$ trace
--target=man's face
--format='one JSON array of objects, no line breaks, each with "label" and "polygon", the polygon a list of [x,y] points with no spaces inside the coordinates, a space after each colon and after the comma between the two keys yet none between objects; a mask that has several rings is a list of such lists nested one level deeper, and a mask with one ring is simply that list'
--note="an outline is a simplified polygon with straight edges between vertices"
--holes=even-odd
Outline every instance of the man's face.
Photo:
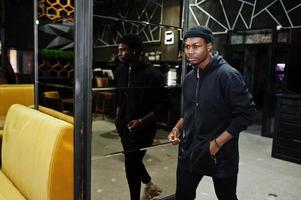
[{"label": "man's face", "polygon": [[119,43],[118,46],[118,57],[119,59],[122,63],[127,62],[129,61],[130,57],[130,55],[128,54],[130,54],[128,45],[123,43]]},{"label": "man's face", "polygon": [[208,56],[210,55],[210,51],[208,49],[212,50],[212,43],[206,43],[205,39],[198,37],[194,37],[190,38],[187,38],[185,41],[184,51],[188,61],[190,63],[193,65],[198,65],[205,61]]}]

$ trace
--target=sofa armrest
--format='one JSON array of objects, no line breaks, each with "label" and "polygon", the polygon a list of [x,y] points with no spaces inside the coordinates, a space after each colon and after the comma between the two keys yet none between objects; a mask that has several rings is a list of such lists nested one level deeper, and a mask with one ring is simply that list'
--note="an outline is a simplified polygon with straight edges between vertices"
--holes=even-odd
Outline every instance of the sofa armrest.
[{"label": "sofa armrest", "polygon": [[23,105],[15,104],[10,107],[5,122],[5,127],[3,131],[2,154],[2,171],[22,194],[28,199],[35,200],[39,199],[48,200],[64,199],[65,200],[73,199],[74,176],[73,173],[73,125],[64,121]]},{"label": "sofa armrest", "polygon": [[1,169],[2,159],[1,157],[2,153],[2,140],[3,134],[3,130],[0,130],[0,167]]}]

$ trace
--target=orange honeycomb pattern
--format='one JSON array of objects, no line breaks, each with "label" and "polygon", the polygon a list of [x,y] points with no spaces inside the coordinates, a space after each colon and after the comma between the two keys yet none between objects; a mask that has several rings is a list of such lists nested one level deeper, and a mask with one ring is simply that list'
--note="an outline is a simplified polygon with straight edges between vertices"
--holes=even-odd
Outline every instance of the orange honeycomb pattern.
[{"label": "orange honeycomb pattern", "polygon": [[73,23],[74,21],[74,15],[75,9],[74,4],[74,0],[39,0],[38,3],[38,12],[39,18],[45,17],[50,20],[54,22],[69,22]]},{"label": "orange honeycomb pattern", "polygon": [[72,61],[53,60],[48,59],[44,59],[39,62],[39,76],[44,77],[63,78],[69,78],[73,79],[74,73],[74,68],[72,62]]}]

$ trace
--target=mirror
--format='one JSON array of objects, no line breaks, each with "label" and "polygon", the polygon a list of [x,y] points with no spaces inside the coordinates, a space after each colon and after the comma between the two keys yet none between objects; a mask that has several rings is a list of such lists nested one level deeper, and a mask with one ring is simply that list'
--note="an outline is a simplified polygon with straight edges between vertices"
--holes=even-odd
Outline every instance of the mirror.
[{"label": "mirror", "polygon": [[73,93],[74,89],[74,39],[74,1],[38,1],[38,18],[39,22],[38,27],[38,48],[39,56],[38,54],[39,99],[39,105],[41,105],[53,109],[71,116],[73,116],[74,97]]},{"label": "mirror", "polygon": [[[131,195],[137,194],[137,190],[141,190],[140,197],[144,195],[145,184],[151,180],[158,188],[158,198],[163,198],[175,194],[176,165],[177,161],[177,146],[170,145],[167,138],[170,131],[180,116],[181,80],[181,53],[180,41],[181,1],[154,0],[140,1],[116,0],[114,1],[94,1],[94,10],[93,27],[94,43],[92,93],[93,97],[92,114],[92,138],[91,191],[92,199],[130,199],[130,188],[132,189]],[[139,64],[122,59],[120,43],[123,37],[129,34],[137,35],[143,42],[141,55],[139,50],[133,53]],[[155,117],[148,115],[155,110]],[[141,181],[134,181],[140,177]],[[129,54],[132,49],[127,49]],[[134,184],[129,188],[128,184]]]}]

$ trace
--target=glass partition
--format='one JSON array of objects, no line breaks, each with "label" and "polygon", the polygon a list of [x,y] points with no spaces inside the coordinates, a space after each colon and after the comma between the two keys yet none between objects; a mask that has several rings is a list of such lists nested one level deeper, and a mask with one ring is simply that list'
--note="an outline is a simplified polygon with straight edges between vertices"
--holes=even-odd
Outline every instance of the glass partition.
[{"label": "glass partition", "polygon": [[[89,21],[79,17],[89,17],[82,12],[89,3],[82,1],[48,1],[38,0],[38,23],[37,27],[38,49],[38,96],[39,104],[75,117],[75,198],[79,199],[81,194],[89,199],[89,193],[85,189],[91,190],[91,199],[130,199],[130,194],[126,176],[125,161],[125,155],[130,154],[131,158],[138,159],[130,153],[136,152],[143,157],[143,162],[153,182],[162,190],[158,198],[162,198],[175,194],[176,165],[177,161],[177,147],[169,144],[167,137],[180,115],[182,59],[181,46],[181,2],[174,0],[151,0],[143,1],[137,0],[93,1],[93,24],[93,62],[91,67],[88,61],[89,49],[84,49],[89,32],[77,30],[86,26],[81,23]],[[154,79],[152,84],[123,85],[118,83],[119,79],[117,73],[122,64],[119,57],[118,42],[123,36],[130,33],[137,35],[143,40],[143,50],[141,56],[149,68],[155,71],[156,76],[160,76],[160,85]],[[124,125],[122,130],[117,131],[116,122],[117,111],[124,101],[128,101],[139,114],[139,118],[134,118],[140,126],[129,130]],[[140,141],[145,137],[149,137],[147,141],[129,149],[122,141],[124,131],[132,139]],[[153,110],[148,108],[156,105],[161,101],[165,102],[155,110],[155,115],[149,117],[148,114]],[[91,115],[92,131],[89,130],[90,115]],[[86,108],[92,98],[92,104],[90,109]],[[144,192],[144,186],[142,183],[141,196]],[[127,95],[131,96],[131,100],[125,100]],[[90,87],[90,93],[83,90]],[[90,69],[94,76],[90,78]],[[87,179],[92,181],[86,184]]]},{"label": "glass partition", "polygon": [[38,26],[37,30],[38,38],[38,72],[39,92],[38,97],[40,105],[62,112],[69,115],[73,116],[74,96],[73,92],[74,82],[74,23],[75,21],[74,16],[75,10],[74,1],[48,1],[38,0]]},{"label": "glass partition", "polygon": [[[93,33],[94,37],[93,71],[92,88],[92,123],[91,156],[91,199],[130,199],[130,190],[128,184],[133,178],[142,177],[140,197],[144,195],[144,185],[149,179],[163,191],[156,197],[160,199],[173,195],[175,191],[175,185],[177,157],[177,147],[170,144],[167,137],[171,129],[175,124],[180,115],[181,87],[181,42],[180,37],[181,5],[179,1],[156,0],[138,1],[119,0],[115,1],[94,1]],[[143,40],[141,58],[137,66],[125,61],[121,57],[120,41],[122,37],[129,34],[137,35]],[[161,78],[153,80],[143,72],[146,67]],[[141,164],[142,159],[148,175],[139,175],[139,171],[145,173]],[[148,116],[151,111],[155,111],[154,118]],[[140,188],[139,184],[131,188],[135,190]]]},{"label": "glass partition", "polygon": [[[175,190],[175,182],[177,154],[177,146],[174,146],[169,143],[167,137],[171,129],[180,115],[180,97],[181,89],[179,85],[167,86],[170,71],[165,69],[166,73],[162,73],[165,77],[165,86],[149,88],[145,86],[139,87],[121,87],[115,84],[110,86],[106,85],[108,81],[118,81],[118,79],[110,80],[106,80],[109,78],[100,78],[96,77],[96,81],[102,84],[94,86],[92,90],[93,98],[93,108],[91,157],[92,161],[91,166],[91,189],[92,199],[129,199],[129,190],[126,175],[125,156],[139,156],[138,150],[140,152],[146,151],[143,162],[151,178],[152,182],[159,186],[163,191],[159,197],[162,198],[174,194]],[[159,96],[161,101],[165,99],[168,102],[158,113],[155,123],[145,119],[148,112],[138,111],[146,109],[150,102],[157,101]],[[142,121],[137,127],[131,128],[129,124],[131,120],[127,120],[125,116],[119,116],[116,112],[118,108],[125,100],[133,103],[126,104],[131,107],[131,111],[124,112],[118,111],[124,115],[130,115],[129,112],[140,116]],[[161,70],[161,68],[152,65],[152,67]],[[143,193],[143,185],[142,183],[141,196]],[[137,120],[138,118],[133,117],[132,120]],[[147,139],[152,137],[154,133],[154,139]],[[126,109],[122,105],[120,109]],[[172,71],[177,71],[172,68]],[[139,168],[135,167],[136,171]]]}]

